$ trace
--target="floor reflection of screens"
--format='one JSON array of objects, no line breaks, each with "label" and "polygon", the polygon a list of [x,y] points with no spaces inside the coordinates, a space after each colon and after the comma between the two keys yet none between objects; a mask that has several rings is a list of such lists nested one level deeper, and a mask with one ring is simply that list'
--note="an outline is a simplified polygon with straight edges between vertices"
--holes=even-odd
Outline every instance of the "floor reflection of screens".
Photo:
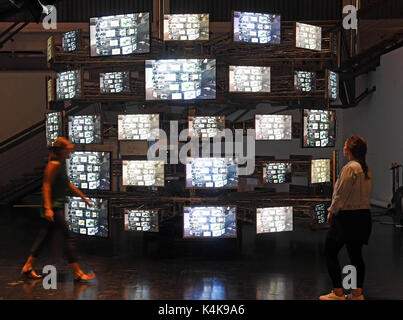
[{"label": "floor reflection of screens", "polygon": [[235,238],[237,234],[236,231],[236,207],[184,207],[184,238],[200,238],[229,237]]},{"label": "floor reflection of screens", "polygon": [[68,197],[68,201],[65,205],[65,210],[66,218],[70,230],[74,233],[91,236],[95,236],[107,238],[109,235],[109,223],[108,200],[97,198],[89,198],[93,206],[89,207],[80,197]]},{"label": "floor reflection of screens", "polygon": [[294,78],[294,82],[295,88],[297,91],[306,92],[312,92],[316,90],[316,73],[314,72],[300,71],[295,71]]},{"label": "floor reflection of screens", "polygon": [[138,160],[123,160],[123,177],[122,181],[124,186],[164,186],[164,161]]},{"label": "floor reflection of screens", "polygon": [[130,14],[111,16],[98,17],[90,19],[90,34],[91,56],[125,55],[132,54],[137,54],[150,52],[150,13],[135,13],[134,14]]},{"label": "floor reflection of screens", "polygon": [[264,183],[273,184],[291,183],[292,169],[292,165],[291,163],[281,162],[268,162],[270,163],[265,163],[263,169],[263,179]]},{"label": "floor reflection of screens", "polygon": [[322,225],[327,223],[328,209],[331,206],[327,203],[321,203],[314,205],[313,218],[313,224],[316,225]]},{"label": "floor reflection of screens", "polygon": [[281,39],[281,15],[235,11],[233,19],[234,25],[234,41],[239,42],[262,44],[279,44]]},{"label": "floor reflection of screens", "polygon": [[209,14],[174,14],[172,15],[164,15],[164,40],[167,41],[172,40],[176,41],[199,40],[209,40]]},{"label": "floor reflection of screens", "polygon": [[191,116],[193,117],[189,117],[189,134],[191,137],[212,138],[218,135],[219,132],[225,130],[225,116],[199,116],[195,117]]},{"label": "floor reflection of screens", "polygon": [[124,230],[127,231],[150,232],[159,232],[158,215],[158,210],[136,210],[126,209],[124,212]]},{"label": "floor reflection of screens", "polygon": [[129,92],[130,90],[130,72],[113,72],[109,73],[100,73],[100,92],[103,93],[120,93]]},{"label": "floor reflection of screens", "polygon": [[134,114],[132,115],[118,115],[118,140],[155,140],[159,138],[159,114]]},{"label": "floor reflection of screens", "polygon": [[272,207],[268,208],[257,208],[256,219],[257,230],[257,234],[267,233],[271,233],[289,231],[293,231],[293,207]]},{"label": "floor reflection of screens", "polygon": [[292,140],[292,115],[256,115],[255,120],[256,140]]},{"label": "floor reflection of screens", "polygon": [[321,50],[322,34],[322,28],[318,26],[310,25],[296,22],[296,47],[301,48],[320,51]]},{"label": "floor reflection of screens", "polygon": [[168,59],[166,60],[146,60],[145,65],[146,89],[146,100],[181,100],[204,99],[216,99],[216,59]]},{"label": "floor reflection of screens", "polygon": [[244,66],[229,66],[229,92],[270,92],[270,67]]},{"label": "floor reflection of screens", "polygon": [[303,109],[303,147],[335,147],[335,136],[336,132],[335,125],[335,111],[319,110],[313,110]]},{"label": "floor reflection of screens", "polygon": [[71,52],[76,51],[80,49],[80,38],[81,38],[79,30],[72,30],[74,31],[67,32],[62,35],[62,50],[65,52]]},{"label": "floor reflection of screens", "polygon": [[312,160],[311,165],[311,182],[312,184],[321,183],[329,183],[331,180],[331,160],[329,159],[319,159],[315,160]]},{"label": "floor reflection of screens", "polygon": [[328,89],[329,93],[328,93],[330,101],[331,100],[336,100],[338,99],[339,89],[339,77],[337,73],[329,70],[328,73]]},{"label": "floor reflection of screens", "polygon": [[100,115],[86,115],[84,116],[70,116],[68,121],[69,133],[69,138],[72,143],[81,144],[102,144],[101,127],[101,119]]},{"label": "floor reflection of screens", "polygon": [[81,70],[74,70],[58,73],[57,72],[56,79],[56,94],[57,100],[77,99],[81,97]]},{"label": "floor reflection of screens", "polygon": [[238,179],[237,164],[234,158],[188,158],[186,166],[186,188],[236,188],[238,185]]},{"label": "floor reflection of screens", "polygon": [[63,135],[62,118],[62,114],[59,112],[51,112],[46,114],[46,128],[47,146],[49,147],[53,145],[57,138]]},{"label": "floor reflection of screens", "polygon": [[100,190],[110,190],[110,152],[95,152],[72,152],[66,162],[67,170],[70,181],[77,187],[81,189]]}]

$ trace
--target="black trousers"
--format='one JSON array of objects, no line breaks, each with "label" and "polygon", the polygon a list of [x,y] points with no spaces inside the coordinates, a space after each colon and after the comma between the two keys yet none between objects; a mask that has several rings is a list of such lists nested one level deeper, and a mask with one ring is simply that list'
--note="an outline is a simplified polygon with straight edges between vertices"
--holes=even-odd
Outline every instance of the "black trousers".
[{"label": "black trousers", "polygon": [[44,225],[40,231],[35,241],[31,250],[31,255],[35,258],[39,256],[46,244],[50,243],[51,237],[58,232],[62,235],[64,252],[68,263],[72,263],[77,262],[72,237],[66,221],[64,215],[64,209],[54,208],[54,222],[51,222],[44,218]]}]

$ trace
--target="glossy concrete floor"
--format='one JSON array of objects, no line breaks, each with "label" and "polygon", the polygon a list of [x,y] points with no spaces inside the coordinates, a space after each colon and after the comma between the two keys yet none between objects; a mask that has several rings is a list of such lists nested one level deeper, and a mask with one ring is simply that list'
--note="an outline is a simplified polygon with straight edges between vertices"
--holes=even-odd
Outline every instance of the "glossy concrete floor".
[{"label": "glossy concrete floor", "polygon": [[[253,300],[316,299],[320,294],[327,293],[331,287],[323,257],[323,246],[326,230],[311,231],[308,219],[300,217],[294,218],[294,231],[256,237],[253,225],[239,225],[239,239],[226,239],[210,241],[181,240],[180,235],[180,218],[163,223],[160,235],[147,235],[122,232],[122,221],[113,221],[111,239],[99,239],[75,237],[77,250],[85,272],[93,269],[98,279],[90,285],[74,283],[67,265],[51,246],[37,262],[37,270],[48,264],[56,265],[58,272],[57,290],[44,290],[41,281],[20,281],[19,272],[39,228],[40,221],[35,213],[28,209],[12,210],[3,209],[0,215],[0,300],[15,299],[112,299],[161,300],[204,299]],[[374,209],[374,226],[370,245],[363,250],[367,264],[366,296],[368,300],[381,300],[403,299],[403,230],[385,223],[391,223],[392,219],[380,209]],[[344,248],[340,255],[342,266],[349,263]]]}]

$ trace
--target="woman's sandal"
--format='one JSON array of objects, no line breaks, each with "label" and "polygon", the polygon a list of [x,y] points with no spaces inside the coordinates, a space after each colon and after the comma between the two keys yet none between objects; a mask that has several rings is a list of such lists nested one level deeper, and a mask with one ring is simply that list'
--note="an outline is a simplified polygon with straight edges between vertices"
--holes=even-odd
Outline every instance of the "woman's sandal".
[{"label": "woman's sandal", "polygon": [[42,277],[42,275],[35,274],[37,273],[32,269],[30,269],[26,271],[21,271],[21,276],[25,278],[26,279],[41,279]]},{"label": "woman's sandal", "polygon": [[[96,278],[94,273],[87,274],[83,273],[81,274],[77,277],[74,278],[74,281],[82,283],[87,283],[95,279]],[[83,276],[89,277],[87,279],[83,278]]]}]

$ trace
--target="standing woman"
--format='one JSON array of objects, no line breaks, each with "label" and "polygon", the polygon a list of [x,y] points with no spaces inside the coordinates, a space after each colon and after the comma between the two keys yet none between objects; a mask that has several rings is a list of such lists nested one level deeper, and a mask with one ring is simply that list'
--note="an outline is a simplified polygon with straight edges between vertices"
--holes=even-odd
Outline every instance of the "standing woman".
[{"label": "standing woman", "polygon": [[64,210],[65,199],[69,188],[75,194],[83,199],[88,206],[92,206],[83,193],[70,182],[67,173],[65,163],[66,160],[74,148],[73,144],[65,138],[59,137],[54,143],[50,151],[49,161],[45,169],[43,183],[44,219],[45,217],[44,225],[39,234],[31,250],[31,253],[21,271],[21,275],[28,278],[37,279],[42,277],[33,270],[33,265],[36,259],[46,244],[50,242],[52,234],[58,231],[63,235],[64,245],[64,251],[70,266],[74,274],[75,281],[87,281],[95,278],[94,273],[85,274],[78,265],[69,229],[65,219]]},{"label": "standing woman", "polygon": [[351,263],[356,268],[357,274],[357,288],[352,290],[352,294],[348,298],[352,300],[364,300],[363,290],[362,292],[365,274],[365,265],[362,256],[362,248],[364,244],[368,244],[369,237],[371,232],[372,223],[370,209],[370,198],[372,182],[372,173],[365,160],[367,149],[367,145],[366,140],[358,136],[352,136],[346,140],[344,147],[344,154],[350,160],[343,168],[335,185],[332,199],[332,203],[329,209],[328,218],[330,225],[325,244],[325,254],[328,271],[333,284],[333,290],[327,295],[320,296],[319,300],[345,300],[346,297],[343,292],[341,270],[337,255],[344,245],[346,246]]}]

